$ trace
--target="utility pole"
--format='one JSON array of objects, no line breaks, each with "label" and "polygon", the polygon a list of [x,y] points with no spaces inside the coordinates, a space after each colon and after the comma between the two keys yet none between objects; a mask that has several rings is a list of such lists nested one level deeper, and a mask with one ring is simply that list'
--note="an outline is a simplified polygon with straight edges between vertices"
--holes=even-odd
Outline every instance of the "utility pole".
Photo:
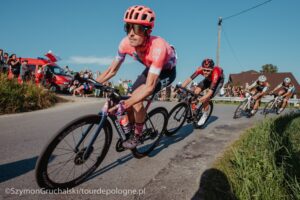
[{"label": "utility pole", "polygon": [[218,43],[217,48],[216,63],[218,67],[220,64],[220,45],[221,35],[221,31],[222,19],[223,18],[219,17],[218,24]]}]

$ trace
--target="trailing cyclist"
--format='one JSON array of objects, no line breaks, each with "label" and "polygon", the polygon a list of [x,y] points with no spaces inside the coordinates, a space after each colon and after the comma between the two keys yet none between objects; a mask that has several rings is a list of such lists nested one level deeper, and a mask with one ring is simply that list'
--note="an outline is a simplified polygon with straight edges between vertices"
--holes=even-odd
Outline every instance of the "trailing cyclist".
[{"label": "trailing cyclist", "polygon": [[120,115],[126,111],[128,112],[129,122],[134,125],[134,137],[124,142],[123,145],[125,148],[132,149],[136,147],[139,143],[139,139],[142,134],[146,112],[142,103],[145,98],[157,92],[172,83],[176,77],[176,54],[175,49],[160,37],[151,35],[155,20],[156,17],[154,11],[145,6],[132,6],[125,12],[123,20],[125,21],[124,29],[127,34],[119,44],[118,53],[116,57],[112,63],[97,79],[98,82],[103,83],[115,76],[127,54],[142,63],[146,68],[133,84],[131,94],[129,99],[121,102],[118,106],[118,113]]},{"label": "trailing cyclist", "polygon": [[251,115],[253,115],[256,113],[259,106],[262,98],[266,95],[266,91],[267,91],[269,87],[269,82],[268,84],[267,79],[265,75],[260,75],[256,81],[254,81],[254,83],[246,88],[246,90],[250,91],[250,92],[252,95],[252,97],[255,101],[255,103],[252,110],[251,111]]},{"label": "trailing cyclist", "polygon": [[197,122],[198,126],[202,126],[205,122],[208,116],[208,107],[210,99],[212,99],[220,90],[223,85],[224,81],[224,78],[223,69],[218,66],[215,66],[214,61],[211,59],[204,59],[201,66],[199,66],[195,72],[188,78],[183,82],[182,87],[185,87],[194,80],[197,76],[201,74],[205,77],[205,79],[198,83],[198,84],[195,88],[194,92],[197,96],[199,94],[206,89],[208,89],[208,91],[205,95],[198,99],[199,103],[203,103],[203,114],[199,121]]},{"label": "trailing cyclist", "polygon": [[288,101],[295,93],[295,86],[291,83],[291,79],[288,77],[286,77],[283,81],[282,83],[281,83],[273,89],[270,93],[271,94],[275,94],[273,93],[277,92],[277,95],[282,97],[283,98],[283,102],[280,108],[277,112],[277,114],[279,114],[283,111],[286,106]]}]

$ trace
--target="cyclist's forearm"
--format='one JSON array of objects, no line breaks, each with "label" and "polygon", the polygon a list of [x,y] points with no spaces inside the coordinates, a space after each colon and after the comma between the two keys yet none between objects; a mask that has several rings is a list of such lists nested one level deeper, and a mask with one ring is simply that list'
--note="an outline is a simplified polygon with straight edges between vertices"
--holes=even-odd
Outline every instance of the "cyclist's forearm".
[{"label": "cyclist's forearm", "polygon": [[183,82],[182,87],[184,87],[185,88],[188,84],[189,86],[189,84],[192,80],[193,79],[189,78],[187,79]]},{"label": "cyclist's forearm", "polygon": [[284,98],[290,94],[290,92],[287,92],[283,95],[281,96]]},{"label": "cyclist's forearm", "polygon": [[122,63],[119,61],[113,61],[113,62],[110,67],[101,74],[97,79],[98,82],[103,83],[107,81],[113,77],[114,76],[115,76],[120,67]]},{"label": "cyclist's forearm", "polygon": [[210,99],[213,93],[213,90],[208,90],[208,92],[198,100],[202,103]]},{"label": "cyclist's forearm", "polygon": [[108,69],[107,71],[106,71],[100,75],[97,79],[98,82],[103,83],[107,81],[115,75],[115,74],[110,73]]}]

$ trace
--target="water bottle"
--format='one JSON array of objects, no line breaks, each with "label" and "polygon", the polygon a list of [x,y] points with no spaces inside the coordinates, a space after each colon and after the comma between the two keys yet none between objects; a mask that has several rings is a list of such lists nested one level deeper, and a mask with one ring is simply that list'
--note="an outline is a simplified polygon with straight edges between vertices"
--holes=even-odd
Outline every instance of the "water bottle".
[{"label": "water bottle", "polygon": [[130,133],[131,129],[131,125],[130,125],[128,116],[126,112],[124,112],[124,114],[120,116],[119,122],[123,129],[125,134],[126,134]]}]

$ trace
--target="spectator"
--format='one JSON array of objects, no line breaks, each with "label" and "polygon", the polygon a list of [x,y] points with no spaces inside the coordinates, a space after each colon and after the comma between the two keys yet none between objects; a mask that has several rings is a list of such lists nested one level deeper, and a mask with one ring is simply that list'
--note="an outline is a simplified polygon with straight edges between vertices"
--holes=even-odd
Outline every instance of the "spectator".
[{"label": "spectator", "polygon": [[20,72],[21,61],[20,63],[21,58],[17,59],[16,54],[12,54],[9,58],[8,63],[10,67],[12,74],[12,78],[16,77],[17,78],[19,76]]},{"label": "spectator", "polygon": [[9,57],[8,53],[5,52],[3,58],[3,62],[4,62],[2,70],[3,70],[3,73],[7,73],[9,67],[8,63]]},{"label": "spectator", "polygon": [[[100,89],[96,89],[95,87],[94,92],[95,97],[99,97],[101,93],[101,90]],[[101,76],[100,75],[100,72],[98,71],[93,74],[93,79],[95,79],[96,81],[97,77]]]},{"label": "spectator", "polygon": [[49,67],[49,63],[48,63],[42,66],[43,77],[42,84],[45,88],[47,85],[47,84],[51,84],[52,82],[53,74],[50,69]]},{"label": "spectator", "polygon": [[88,79],[89,78],[89,74],[88,70],[85,70],[84,74],[83,72],[83,77],[84,79]]},{"label": "spectator", "polygon": [[76,85],[76,88],[73,89],[73,96],[76,96],[77,94],[81,96],[84,95],[84,89],[88,89],[87,86],[86,84],[85,86],[85,82],[86,82],[84,78],[81,77],[83,76],[79,73],[76,73],[74,77],[73,85],[75,81]]},{"label": "spectator", "polygon": [[27,65],[28,63],[28,61],[27,60],[23,60],[20,68],[20,75],[22,79],[22,82],[28,81],[30,77],[29,72],[30,74],[30,72]]},{"label": "spectator", "polygon": [[44,78],[43,72],[42,65],[38,65],[37,70],[35,74],[35,81],[37,85],[41,85],[39,84],[42,83],[44,79],[43,76]]},{"label": "spectator", "polygon": [[131,80],[129,80],[127,86],[128,84],[128,93],[131,93],[132,91],[132,87],[133,85]]},{"label": "spectator", "polygon": [[71,94],[75,92],[73,91],[78,88],[80,83],[79,82],[78,80],[73,80],[72,84],[69,89],[69,91]]},{"label": "spectator", "polygon": [[72,75],[72,72],[67,65],[66,65],[64,69],[65,73],[68,75]]},{"label": "spectator", "polygon": [[0,74],[3,70],[4,64],[4,53],[2,49],[0,49]]}]

